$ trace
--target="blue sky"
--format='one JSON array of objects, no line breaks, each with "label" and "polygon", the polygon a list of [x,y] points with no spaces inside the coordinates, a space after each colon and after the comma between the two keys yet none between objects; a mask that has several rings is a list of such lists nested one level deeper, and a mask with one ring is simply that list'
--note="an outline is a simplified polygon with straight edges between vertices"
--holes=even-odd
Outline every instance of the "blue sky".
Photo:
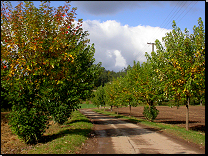
[{"label": "blue sky", "polygon": [[[109,70],[119,71],[128,65],[132,66],[134,60],[142,62],[146,61],[144,54],[146,52],[150,53],[152,48],[147,42],[154,42],[156,38],[161,41],[167,32],[171,31],[172,27],[172,21],[175,20],[178,27],[179,27],[183,30],[186,28],[192,33],[193,26],[198,24],[197,20],[201,16],[205,26],[205,1],[73,1],[70,3],[73,7],[77,7],[77,19],[83,18],[83,29],[88,31],[90,34],[88,38],[92,41],[90,42],[95,44],[95,57],[96,63],[102,62],[102,66]],[[66,4],[64,1],[51,1],[51,6],[56,7]],[[41,2],[34,1],[35,6],[38,7]],[[11,5],[17,5],[17,2],[13,1]]]}]

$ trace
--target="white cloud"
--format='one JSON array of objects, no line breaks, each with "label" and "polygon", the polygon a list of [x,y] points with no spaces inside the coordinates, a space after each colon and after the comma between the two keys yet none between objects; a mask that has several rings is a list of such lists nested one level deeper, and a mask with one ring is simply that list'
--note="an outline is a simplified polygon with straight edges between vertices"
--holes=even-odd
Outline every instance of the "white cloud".
[{"label": "white cloud", "polygon": [[124,67],[127,66],[126,61],[121,54],[120,51],[116,50],[115,49],[114,53],[116,56],[116,61],[115,66],[118,67],[116,66],[120,67]]},{"label": "white cloud", "polygon": [[[96,63],[101,62],[103,67],[108,70],[118,71],[129,65],[133,65],[134,60],[142,62],[146,61],[145,52],[150,53],[152,49],[151,45],[147,44],[147,42],[153,42],[158,38],[161,42],[164,35],[171,30],[164,29],[157,27],[145,26],[139,25],[135,27],[131,27],[127,25],[122,26],[120,23],[114,20],[109,20],[101,23],[96,20],[90,21],[92,20],[88,20],[83,22],[83,29],[88,31],[90,35],[87,37],[90,39],[90,43],[95,43],[95,57]],[[156,47],[155,50],[156,52]]]}]

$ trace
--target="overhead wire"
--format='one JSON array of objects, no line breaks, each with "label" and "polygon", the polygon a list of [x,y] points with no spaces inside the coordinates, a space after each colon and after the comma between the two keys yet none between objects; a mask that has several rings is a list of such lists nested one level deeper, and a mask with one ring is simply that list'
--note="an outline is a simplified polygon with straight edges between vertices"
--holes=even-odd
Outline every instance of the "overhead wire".
[{"label": "overhead wire", "polygon": [[[170,20],[174,14],[174,12],[171,16],[171,14],[174,10],[175,13],[179,8],[180,5],[181,7],[182,2],[180,1],[178,1],[174,8],[173,8],[166,18],[160,26],[160,27],[159,26],[153,35],[154,36],[150,38],[154,38],[157,33],[159,29],[159,28],[164,27],[162,24],[163,24],[163,23],[167,25],[167,24],[169,21],[168,19],[168,22],[164,22],[169,18]],[[142,48],[141,52],[142,51],[146,48],[147,48],[147,45],[149,47],[151,45],[144,44],[146,45]],[[139,55],[138,60],[141,56],[141,53],[140,56]]]},{"label": "overhead wire", "polygon": [[[175,16],[172,15],[171,17],[173,16],[173,18],[168,21],[168,22],[166,22],[166,25],[163,26],[164,28],[161,28],[160,30],[159,33],[162,33],[165,30],[169,29],[173,25],[170,25],[170,24],[174,20],[174,17],[176,17],[176,15],[179,13],[182,8],[186,5],[186,2],[184,3],[182,7],[182,2],[180,6],[180,10],[177,11],[177,13],[175,14]],[[179,15],[177,19],[175,19],[175,22],[184,12],[186,9],[183,10],[183,12]],[[189,3],[189,5],[186,8],[188,8],[188,7],[191,3]],[[166,29],[165,29],[166,26]],[[176,5],[177,6],[177,5]],[[169,25],[169,26],[168,26]],[[162,27],[162,26],[161,26]],[[168,26],[168,27],[167,26]],[[156,33],[155,33],[156,34]]]},{"label": "overhead wire", "polygon": [[[158,32],[159,29],[159,34],[160,33],[161,33],[165,30],[167,29],[164,28],[160,29],[159,28],[163,26],[162,25],[164,22],[164,26],[163,27],[167,27],[170,23],[171,21],[172,23],[173,18],[176,17],[176,16],[187,3],[187,1],[183,3],[184,2],[179,1],[178,2],[175,6],[171,11],[167,17],[166,18],[161,25],[156,31],[151,38],[155,37],[155,36]],[[190,4],[193,2],[189,3],[185,9],[180,13],[177,19],[183,14],[185,10],[187,10],[190,5]],[[181,21],[181,20],[193,7],[197,2],[195,2],[195,3],[184,15],[179,21]],[[142,48],[141,52],[142,51],[148,46],[149,47],[150,45],[145,44],[146,45]],[[139,60],[142,55],[141,53],[138,58],[137,56],[137,60]],[[169,19],[167,22],[165,22],[168,17],[168,16],[172,15],[169,17],[170,21]],[[178,5],[178,7],[175,11],[175,9]],[[173,12],[173,14],[171,15],[171,14]],[[182,3],[179,3],[180,2]],[[168,28],[169,30],[169,27]]]},{"label": "overhead wire", "polygon": [[[178,21],[177,21],[179,18],[184,12],[184,11],[188,9],[188,8],[193,2],[194,1],[190,2],[180,15],[174,20],[178,22],[177,23],[179,23],[179,21],[181,21],[181,20],[184,16],[185,18],[185,16],[193,7],[198,1],[196,1],[196,3],[186,12],[182,18],[180,18],[181,19]],[[169,22],[169,26],[165,28],[168,29],[169,29],[173,26],[172,25],[171,26]],[[163,32],[165,29],[164,27],[160,32]],[[184,3],[183,7],[185,5]],[[173,19],[171,19],[173,20],[175,19]],[[174,17],[175,17],[175,16],[174,15]]]},{"label": "overhead wire", "polygon": [[188,1],[184,2],[183,6],[182,7],[182,3],[179,9],[175,15],[174,14],[173,19],[172,17],[168,23],[167,21],[167,24],[163,27],[167,27],[171,22],[172,24],[172,21],[181,10],[187,2]]},{"label": "overhead wire", "polygon": [[192,2],[192,0],[187,6],[186,4],[186,9],[184,9],[178,17],[178,18],[175,19],[176,22],[177,20],[184,12],[190,5]]},{"label": "overhead wire", "polygon": [[[177,20],[184,13],[185,10],[187,10],[188,7],[189,7],[192,2],[189,3],[189,4],[186,6],[186,8],[182,11],[182,13],[178,16],[178,18],[175,19],[176,22]],[[168,25],[166,24],[167,26],[166,26],[167,28],[166,29],[170,29],[172,25],[169,24],[172,22],[172,21],[169,22]],[[160,31],[161,34],[165,30],[165,28],[163,28]],[[182,19],[188,12],[186,12],[186,14],[181,18]],[[184,7],[184,6],[186,3],[182,7]],[[174,20],[173,18],[172,20]],[[178,24],[179,22],[177,22]],[[175,17],[176,15],[174,17]],[[181,10],[181,9],[180,10]],[[189,11],[190,11],[190,10]],[[178,12],[177,13],[178,13]],[[169,26],[168,25],[169,25]],[[168,27],[167,26],[168,26]]]},{"label": "overhead wire", "polygon": [[178,1],[178,2],[175,6],[171,11],[169,14],[160,26],[161,28],[163,25],[163,24],[167,19],[176,7],[179,3],[181,1]]},{"label": "overhead wire", "polygon": [[188,10],[188,12],[186,12],[186,13],[180,20],[178,20],[178,24],[181,20],[182,18],[183,20],[183,17],[185,17],[187,13],[199,2],[197,0],[194,5]]}]

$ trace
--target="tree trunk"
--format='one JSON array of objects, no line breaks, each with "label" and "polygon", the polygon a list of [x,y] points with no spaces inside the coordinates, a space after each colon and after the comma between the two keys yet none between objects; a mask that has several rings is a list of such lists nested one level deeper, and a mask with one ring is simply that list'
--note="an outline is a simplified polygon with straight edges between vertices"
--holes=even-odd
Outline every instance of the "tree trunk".
[{"label": "tree trunk", "polygon": [[147,100],[147,104],[148,102],[149,107],[153,106],[153,100]]},{"label": "tree trunk", "polygon": [[112,111],[112,105],[111,107],[111,113]]},{"label": "tree trunk", "polygon": [[104,112],[105,110],[105,104],[104,106]]},{"label": "tree trunk", "polygon": [[130,111],[129,116],[131,116],[131,105],[129,105]]},{"label": "tree trunk", "polygon": [[186,112],[186,129],[188,132],[189,128],[189,99],[190,101],[189,96],[187,96],[187,100],[186,109],[187,107]]},{"label": "tree trunk", "polygon": [[117,116],[118,114],[118,105],[117,107]]},{"label": "tree trunk", "polygon": [[150,100],[150,106],[153,106],[153,100]]},{"label": "tree trunk", "polygon": [[200,106],[202,106],[202,98],[200,98]]}]

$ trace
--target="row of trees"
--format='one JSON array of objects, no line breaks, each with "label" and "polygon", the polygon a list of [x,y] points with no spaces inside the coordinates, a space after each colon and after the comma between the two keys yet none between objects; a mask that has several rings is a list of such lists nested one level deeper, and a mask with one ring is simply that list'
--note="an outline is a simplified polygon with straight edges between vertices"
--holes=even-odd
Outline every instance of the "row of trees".
[{"label": "row of trees", "polygon": [[101,72],[101,63],[95,64],[94,54],[95,52],[94,45],[89,45],[88,33],[82,29],[82,19],[79,19],[75,26],[74,22],[76,8],[70,9],[70,4],[66,4],[57,8],[50,7],[50,2],[46,1],[42,2],[39,8],[36,8],[32,2],[26,1],[23,3],[21,2],[13,9],[10,2],[1,2],[1,87],[3,90],[1,97],[12,105],[12,110],[9,117],[11,128],[17,135],[27,143],[37,143],[48,126],[48,121],[52,116],[52,119],[62,125],[68,118],[72,111],[79,108],[80,100],[86,98],[91,95],[91,91],[94,86],[94,82],[99,76]]},{"label": "row of trees", "polygon": [[[111,106],[129,106],[131,112],[131,106],[136,106],[140,103],[147,103],[148,105],[144,109],[144,114],[148,120],[154,120],[159,112],[154,106],[164,101],[175,100],[177,106],[178,105],[185,104],[187,108],[186,117],[186,128],[188,131],[189,109],[190,100],[198,99],[200,103],[204,102],[205,96],[205,32],[202,20],[203,19],[199,18],[197,27],[193,26],[193,34],[189,34],[187,28],[183,33],[173,20],[173,30],[164,37],[162,39],[165,46],[162,45],[159,40],[155,41],[157,51],[150,54],[152,55],[146,54],[147,62],[139,63],[134,61],[133,67],[128,69],[126,76],[114,79],[103,87],[99,87],[95,94],[94,103],[98,105],[105,105],[106,103]],[[100,103],[96,101],[97,97],[104,98],[105,102]],[[101,95],[105,92],[105,96]]]}]

